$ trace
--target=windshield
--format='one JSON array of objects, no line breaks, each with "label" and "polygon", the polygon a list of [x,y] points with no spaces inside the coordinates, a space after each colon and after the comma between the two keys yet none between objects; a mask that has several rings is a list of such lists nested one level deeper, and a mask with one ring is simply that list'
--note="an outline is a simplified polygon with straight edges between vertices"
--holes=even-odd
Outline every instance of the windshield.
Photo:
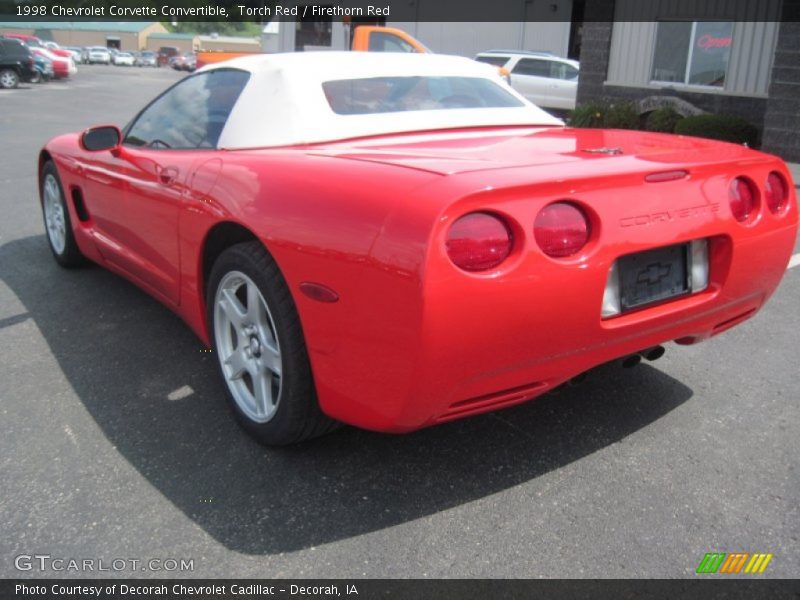
[{"label": "windshield", "polygon": [[322,84],[326,98],[332,110],[337,114],[346,115],[468,108],[503,108],[525,106],[522,102],[499,85],[488,79],[475,77],[431,76],[410,76],[406,77],[382,77],[328,81]]}]

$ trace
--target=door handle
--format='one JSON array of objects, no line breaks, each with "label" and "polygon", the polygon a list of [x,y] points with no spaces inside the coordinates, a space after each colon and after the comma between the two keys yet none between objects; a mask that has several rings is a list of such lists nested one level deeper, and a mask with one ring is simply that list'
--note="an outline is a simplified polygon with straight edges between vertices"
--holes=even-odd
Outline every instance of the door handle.
[{"label": "door handle", "polygon": [[177,177],[179,172],[177,168],[173,167],[165,167],[159,171],[158,177],[160,182],[165,185],[169,185],[173,183]]}]

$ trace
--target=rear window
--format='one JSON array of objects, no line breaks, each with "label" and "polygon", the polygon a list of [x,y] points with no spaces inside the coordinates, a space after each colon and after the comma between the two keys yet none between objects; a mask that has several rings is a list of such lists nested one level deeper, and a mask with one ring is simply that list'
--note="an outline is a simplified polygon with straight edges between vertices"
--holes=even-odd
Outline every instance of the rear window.
[{"label": "rear window", "polygon": [[500,108],[525,106],[522,102],[491,80],[482,78],[442,76],[408,76],[404,77],[383,77],[327,81],[322,84],[327,101],[334,112],[343,115],[353,115],[467,108]]}]

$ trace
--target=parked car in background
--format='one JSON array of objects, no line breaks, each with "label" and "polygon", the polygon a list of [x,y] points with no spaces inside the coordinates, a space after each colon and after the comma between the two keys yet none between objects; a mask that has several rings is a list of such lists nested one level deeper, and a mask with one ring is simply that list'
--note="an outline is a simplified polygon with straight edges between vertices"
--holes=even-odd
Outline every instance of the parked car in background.
[{"label": "parked car in background", "polygon": [[83,53],[83,48],[74,46],[71,46],[63,48],[73,53],[73,57],[76,63],[80,64],[84,62]]},{"label": "parked car in background", "polygon": [[51,51],[43,47],[30,47],[31,52],[35,54],[51,60],[53,64],[54,79],[63,79],[75,74],[77,70],[75,63],[71,56],[69,57],[58,56]]},{"label": "parked car in background", "polygon": [[193,54],[186,57],[183,66],[183,70],[190,72],[194,72],[197,68],[197,61],[196,56]]},{"label": "parked car in background", "polygon": [[0,88],[6,89],[15,88],[22,82],[36,81],[38,74],[35,65],[35,60],[29,48],[17,40],[11,39],[0,39]]},{"label": "parked car in background", "polygon": [[56,48],[51,49],[47,48],[42,40],[36,36],[21,34],[7,33],[3,36],[10,39],[17,39],[30,48],[43,48],[49,50],[53,55],[64,58],[72,58],[72,53],[69,51],[61,48],[55,43]]},{"label": "parked car in background", "polygon": [[178,54],[169,58],[168,65],[172,68],[176,70],[185,70],[185,65],[187,57],[182,54]]},{"label": "parked car in background", "polygon": [[88,64],[111,64],[111,54],[107,48],[98,46],[88,48]]},{"label": "parked car in background", "polygon": [[69,57],[73,58],[76,64],[82,63],[81,53],[79,48],[62,47],[54,41],[42,41],[42,46],[58,56]]},{"label": "parked car in background", "polygon": [[34,67],[37,72],[37,76],[30,81],[33,83],[40,83],[52,80],[55,76],[54,72],[53,61],[46,57],[45,56],[32,53],[34,60]]},{"label": "parked car in background", "polygon": [[558,57],[550,53],[509,50],[492,50],[476,55],[475,60],[507,69],[510,74],[510,85],[528,100],[541,107],[566,111],[575,109],[579,70],[579,63],[574,60]]},{"label": "parked car in background", "polygon": [[179,48],[172,46],[164,46],[159,49],[157,56],[157,63],[158,67],[170,65],[170,59],[175,56],[180,54]]},{"label": "parked car in background", "polygon": [[123,52],[117,52],[112,59],[114,65],[119,66],[134,66],[134,57],[131,53]]},{"label": "parked car in background", "polygon": [[141,51],[135,58],[134,65],[141,67],[158,67],[157,57],[156,53],[151,51]]}]

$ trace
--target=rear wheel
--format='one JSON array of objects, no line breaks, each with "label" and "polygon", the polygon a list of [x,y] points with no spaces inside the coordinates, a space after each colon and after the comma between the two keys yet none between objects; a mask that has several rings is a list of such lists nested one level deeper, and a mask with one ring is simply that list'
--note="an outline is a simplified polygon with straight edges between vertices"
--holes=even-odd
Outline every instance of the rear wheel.
[{"label": "rear wheel", "polygon": [[274,261],[259,242],[238,243],[222,253],[212,268],[207,295],[207,317],[220,372],[225,383],[229,404],[243,427],[260,442],[269,445],[286,445],[321,435],[335,428],[337,424],[322,413],[318,405],[300,321],[289,290]]},{"label": "rear wheel", "polygon": [[44,222],[49,245],[55,259],[60,265],[66,268],[72,268],[82,265],[85,260],[75,240],[70,217],[57,171],[52,161],[47,161],[42,170],[40,189]]},{"label": "rear wheel", "polygon": [[17,72],[12,69],[2,69],[0,72],[0,88],[7,89],[16,88],[19,84],[19,76]]}]

